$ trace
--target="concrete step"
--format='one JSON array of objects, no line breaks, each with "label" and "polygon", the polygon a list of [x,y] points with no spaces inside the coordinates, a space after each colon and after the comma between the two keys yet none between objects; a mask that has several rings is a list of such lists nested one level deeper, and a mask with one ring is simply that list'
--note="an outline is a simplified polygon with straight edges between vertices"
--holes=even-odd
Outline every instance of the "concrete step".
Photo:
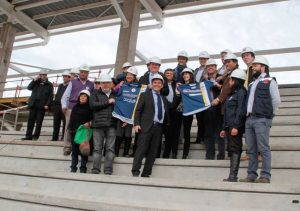
[{"label": "concrete step", "polygon": [[[20,210],[21,207],[23,211],[63,211],[80,210],[78,209],[70,209],[65,207],[55,206],[44,204],[38,204],[37,205],[38,201],[35,203],[20,201],[19,200],[15,198],[16,195],[21,194],[25,197],[26,193],[20,191],[20,189],[12,188],[14,189],[13,191],[11,187],[8,187],[0,186],[0,196],[4,196],[6,198],[1,198],[0,200],[1,208],[6,211],[13,211]],[[32,192],[27,194],[26,198],[28,198],[28,196],[32,195]],[[11,199],[8,199],[12,196],[14,196],[15,197]]]},{"label": "concrete step", "polygon": [[287,102],[281,102],[279,108],[279,109],[284,108],[299,108],[300,106],[300,101],[291,101]]},{"label": "concrete step", "polygon": [[[222,179],[228,177],[229,171],[229,160],[221,161],[193,160],[157,159],[153,169],[152,176],[154,178],[159,178],[174,179],[197,180],[209,182],[222,181]],[[71,163],[70,158],[59,156],[62,159],[51,156],[40,156],[42,157],[26,155],[28,157],[23,157],[25,153],[18,155],[4,156],[0,155],[3,163],[0,167],[7,169],[17,169],[21,171],[55,172],[69,172]],[[272,166],[272,183],[281,184],[288,184],[297,183],[300,177],[300,164],[295,162],[288,163],[277,163]],[[116,158],[114,164],[114,175],[130,177],[133,159],[131,158]],[[242,162],[238,177],[242,178],[246,177],[247,167],[247,162]],[[88,172],[90,172],[92,165],[92,158],[88,164]],[[290,178],[287,180],[284,178]]]},{"label": "concrete step", "polygon": [[280,95],[281,96],[299,96],[300,90],[300,88],[281,88],[279,89]]},{"label": "concrete step", "polygon": [[300,95],[296,95],[298,96],[281,96],[281,101],[283,102],[296,101],[300,101]]},{"label": "concrete step", "polygon": [[[14,144],[6,143],[1,142],[0,147],[0,155],[6,156],[15,155],[26,157],[31,156],[35,156],[39,157],[46,156],[53,156],[50,158],[56,158],[54,157],[61,158],[62,156],[62,145],[55,143],[57,145],[52,145],[45,142],[38,141],[36,144],[32,142],[25,144],[18,144],[16,141]],[[300,154],[299,143],[291,143],[284,145],[274,143],[274,146],[272,146],[272,142],[271,141],[272,159],[273,163],[280,162],[278,163],[285,162],[298,162],[300,159]],[[203,145],[197,144],[191,144],[189,155],[189,159],[205,159],[205,149]],[[180,143],[178,153],[179,160],[182,156],[182,150],[183,146]],[[43,143],[41,146],[38,142]],[[246,147],[243,148],[246,149]]]},{"label": "concrete step", "polygon": [[129,210],[130,208],[152,210],[198,210],[202,209],[207,210],[228,210],[237,209],[250,210],[254,209],[261,210],[297,210],[300,204],[293,204],[292,201],[299,199],[300,188],[299,185],[278,184],[252,184],[216,182],[212,183],[203,182],[198,180],[180,180],[149,178],[135,178],[131,177],[82,174],[60,173],[44,173],[1,170],[0,175],[0,185],[6,187],[11,187],[16,190],[20,190],[26,194],[18,194],[17,197],[24,200],[28,193],[34,193],[27,200],[38,201],[44,203],[85,210],[98,210],[104,202],[108,206],[112,204],[119,206],[119,210]]}]

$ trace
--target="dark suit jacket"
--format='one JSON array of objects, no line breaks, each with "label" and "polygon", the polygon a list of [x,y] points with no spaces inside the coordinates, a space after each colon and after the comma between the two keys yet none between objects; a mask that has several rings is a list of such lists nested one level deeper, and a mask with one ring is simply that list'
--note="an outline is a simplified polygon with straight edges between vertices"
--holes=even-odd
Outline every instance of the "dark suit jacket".
[{"label": "dark suit jacket", "polygon": [[[141,94],[135,111],[134,120],[134,126],[139,125],[141,126],[141,133],[145,133],[149,131],[150,130],[153,123],[155,112],[154,101],[152,91],[149,90]],[[164,124],[168,124],[169,122],[169,109],[168,102],[165,96],[161,95],[163,101],[165,112],[164,120]]]},{"label": "dark suit jacket", "polygon": [[[169,94],[168,83],[167,85],[167,80],[164,75],[160,72],[157,73],[159,74],[163,77],[164,81],[164,83],[163,87],[161,91],[161,95],[167,96]],[[149,71],[147,71],[139,80],[139,84],[144,85],[148,85],[149,83]]]}]

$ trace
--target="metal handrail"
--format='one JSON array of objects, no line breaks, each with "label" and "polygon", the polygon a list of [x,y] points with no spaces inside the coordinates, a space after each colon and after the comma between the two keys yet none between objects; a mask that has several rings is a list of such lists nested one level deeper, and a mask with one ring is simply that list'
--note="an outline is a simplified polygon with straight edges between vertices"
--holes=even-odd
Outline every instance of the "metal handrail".
[{"label": "metal handrail", "polygon": [[[6,110],[0,111],[0,115],[2,114],[1,126],[0,130],[1,132],[3,131],[3,127],[5,122],[10,122],[14,124],[14,128],[15,130],[17,129],[17,125],[19,116],[19,113],[22,112],[23,109],[27,109],[28,107],[28,105],[24,105],[26,106],[22,106],[15,108],[8,109]],[[6,120],[5,119],[6,114],[11,113],[13,113],[15,111],[16,113],[14,121]]]}]

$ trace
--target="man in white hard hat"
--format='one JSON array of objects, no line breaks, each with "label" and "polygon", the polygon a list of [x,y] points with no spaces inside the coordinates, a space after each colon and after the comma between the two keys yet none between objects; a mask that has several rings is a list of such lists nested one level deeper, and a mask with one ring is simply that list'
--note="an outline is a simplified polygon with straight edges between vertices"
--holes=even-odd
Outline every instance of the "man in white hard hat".
[{"label": "man in white hard hat", "polygon": [[223,64],[221,68],[218,69],[218,73],[219,75],[223,75],[225,73],[226,69],[226,67],[224,59],[227,54],[228,53],[232,53],[232,51],[228,49],[224,49],[224,50],[220,52],[221,59],[222,63]]},{"label": "man in white hard hat", "polygon": [[96,81],[100,83],[100,89],[95,90],[91,93],[90,102],[90,106],[93,112],[92,129],[93,127],[93,142],[94,146],[93,155],[93,163],[92,174],[99,174],[101,171],[102,150],[104,146],[105,153],[104,166],[104,174],[109,175],[113,174],[113,162],[115,155],[116,120],[112,115],[113,109],[114,111],[114,106],[116,95],[112,88],[113,87],[112,80],[111,76],[103,72]]},{"label": "man in white hard hat", "polygon": [[62,111],[61,100],[62,97],[71,79],[71,74],[68,72],[70,71],[64,71],[62,74],[63,79],[63,83],[59,84],[58,87],[57,91],[54,98],[53,105],[53,133],[51,141],[58,141],[59,139],[59,133],[61,125],[61,122],[63,122],[62,138],[59,140],[63,140],[64,136],[66,122],[65,120],[65,116]]},{"label": "man in white hard hat", "polygon": [[70,74],[71,80],[76,79],[77,79],[80,72],[79,73],[79,68],[77,67],[75,67],[70,70]]},{"label": "man in white hard hat", "polygon": [[231,92],[232,91],[230,86],[229,83],[230,76],[234,70],[235,71],[239,67],[238,60],[237,56],[235,54],[231,53],[227,53],[224,59],[226,67],[226,72],[223,74],[222,79],[217,83],[223,84],[222,87],[220,95],[215,99],[211,102],[212,106],[216,106],[220,104],[220,103],[223,104],[228,96]]},{"label": "man in white hard hat", "polygon": [[177,59],[178,63],[176,68],[174,68],[175,81],[181,83],[183,83],[182,74],[181,74],[184,68],[185,69],[187,67],[188,57],[188,55],[186,51],[183,50],[181,51],[177,54]]},{"label": "man in white hard hat", "polygon": [[[247,182],[270,183],[271,177],[271,152],[269,144],[270,129],[272,125],[272,120],[278,110],[280,102],[280,95],[276,81],[276,80],[269,75],[269,63],[267,59],[261,56],[256,56],[256,57],[252,64],[254,81],[250,85],[248,89],[247,110],[247,116],[245,128],[245,137],[249,159],[247,174],[247,178],[239,180],[242,182]],[[258,165],[258,152],[260,152],[262,156],[262,165],[259,179],[257,179],[258,175],[257,173]]]},{"label": "man in white hard hat", "polygon": [[[94,83],[88,80],[88,76],[90,71],[90,69],[88,65],[84,64],[79,67],[79,78],[70,81],[62,97],[61,102],[62,106],[62,110],[65,115],[66,119],[66,125],[70,124],[69,123],[70,115],[73,108],[76,105],[77,101],[80,91],[84,90],[93,91],[94,87]],[[66,128],[64,138],[64,143],[63,154],[68,156],[71,152],[71,141],[68,130]]]},{"label": "man in white hard hat", "polygon": [[[53,98],[53,87],[52,83],[49,82],[47,76],[48,72],[47,71],[42,69],[39,73],[39,75],[31,81],[27,88],[28,90],[32,91],[31,95],[28,101],[29,114],[27,126],[26,135],[22,140],[38,140],[38,139],[40,135],[42,124],[46,110],[48,110],[50,105],[51,105]],[[35,125],[35,130],[33,134],[33,131]]]},{"label": "man in white hard hat", "polygon": [[[199,61],[200,65],[199,67],[195,69],[194,74],[195,81],[198,83],[203,81],[204,80],[204,76],[206,73],[206,62],[209,60],[210,56],[207,51],[201,51],[199,54]],[[198,127],[196,142],[199,143],[204,143],[204,132],[203,128],[204,128],[203,116],[203,112],[200,112],[196,114],[197,124],[197,129]]]},{"label": "man in white hard hat", "polygon": [[116,83],[118,84],[126,78],[126,73],[128,68],[132,66],[129,62],[125,62],[122,66],[122,73],[121,73],[116,76]]},{"label": "man in white hard hat", "polygon": [[[164,76],[163,77],[163,73],[159,72],[160,70],[161,63],[161,59],[155,56],[149,59],[149,71],[148,71],[139,79],[139,83],[142,85],[148,85],[148,88],[151,89],[152,89],[152,84],[151,82],[153,77],[158,74],[160,75],[166,80]],[[167,84],[163,84],[164,87],[163,88],[161,91],[161,94],[167,96],[169,93],[168,85]]]},{"label": "man in white hard hat", "polygon": [[169,112],[167,100],[165,96],[160,93],[163,87],[164,81],[163,77],[157,73],[151,80],[152,85],[151,89],[141,94],[138,102],[136,108],[134,118],[134,128],[135,132],[139,134],[138,141],[137,149],[135,155],[132,167],[132,175],[137,178],[140,174],[140,170],[143,158],[146,157],[144,168],[141,175],[143,177],[149,177],[152,172],[152,168],[156,158],[162,138],[163,123],[167,122],[169,118]]},{"label": "man in white hard hat", "polygon": [[[254,50],[250,47],[244,47],[241,52],[241,56],[243,60],[247,67],[246,72],[246,77],[245,84],[244,84],[246,89],[247,89],[249,85],[252,81],[253,80],[252,75],[252,62],[253,62],[255,58],[255,54]],[[248,157],[247,152],[241,159],[241,161],[245,161],[249,160],[249,155]],[[262,161],[262,158],[260,154],[259,155],[258,157],[259,161]]]},{"label": "man in white hard hat", "polygon": [[252,81],[252,62],[253,62],[255,58],[255,54],[254,50],[250,47],[244,47],[241,52],[241,56],[243,60],[247,67],[246,73],[246,77],[245,86],[247,89],[249,85]]},{"label": "man in white hard hat", "polygon": [[199,54],[199,61],[200,65],[199,67],[195,69],[194,74],[195,81],[199,83],[199,82],[203,81],[204,78],[203,78],[205,71],[206,64],[207,60],[211,57],[210,56],[207,51],[201,51]]}]

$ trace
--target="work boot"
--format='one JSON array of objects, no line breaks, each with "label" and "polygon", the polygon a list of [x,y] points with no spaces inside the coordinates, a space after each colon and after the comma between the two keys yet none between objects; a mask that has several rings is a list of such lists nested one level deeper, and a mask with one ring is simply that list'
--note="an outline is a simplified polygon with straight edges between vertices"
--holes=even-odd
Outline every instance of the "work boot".
[{"label": "work boot", "polygon": [[249,178],[247,177],[243,179],[238,180],[240,181],[238,182],[250,183],[254,183],[255,181],[255,179]]},{"label": "work boot", "polygon": [[270,183],[270,179],[269,178],[261,177],[254,182],[256,183]]},{"label": "work boot", "polygon": [[240,154],[238,153],[233,153],[231,154],[230,163],[230,173],[228,178],[227,179],[223,179],[223,181],[230,182],[237,182],[238,180],[238,176],[237,178],[239,168],[240,160]]},{"label": "work boot", "polygon": [[129,151],[131,144],[131,140],[132,142],[131,138],[125,138],[124,149],[123,153],[123,157],[129,157]]},{"label": "work boot", "polygon": [[119,152],[122,140],[122,138],[118,136],[116,136],[115,143],[115,156],[118,157],[119,157]]}]

